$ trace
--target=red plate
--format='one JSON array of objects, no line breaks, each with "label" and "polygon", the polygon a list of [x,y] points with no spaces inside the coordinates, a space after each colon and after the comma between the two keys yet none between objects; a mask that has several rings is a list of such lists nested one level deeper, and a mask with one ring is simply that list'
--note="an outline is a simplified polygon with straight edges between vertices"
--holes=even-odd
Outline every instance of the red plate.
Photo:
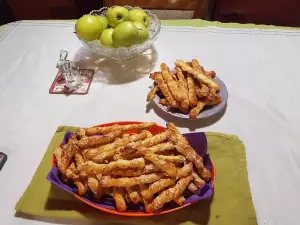
[{"label": "red plate", "polygon": [[[154,213],[140,212],[134,212],[130,211],[124,212],[120,212],[114,209],[110,209],[106,208],[100,206],[87,201],[79,195],[73,193],[74,197],[88,205],[99,210],[122,216],[131,216],[135,217],[146,216],[160,215],[176,211],[183,208],[187,207],[197,202],[198,201],[194,202],[188,203],[178,207],[166,210],[162,210],[158,212]],[[115,122],[103,124],[95,126],[96,127],[102,127],[116,125],[116,124],[120,125],[137,124],[141,123],[143,122],[129,121],[125,121],[123,122]],[[166,128],[158,125],[154,125],[148,130],[154,135],[160,133],[166,130]],[[215,168],[214,163],[210,159],[211,167],[212,182],[211,186],[213,187],[216,177]],[[135,130],[130,130],[125,133],[135,133]],[[55,159],[53,156],[52,166],[56,165],[55,164]]]}]

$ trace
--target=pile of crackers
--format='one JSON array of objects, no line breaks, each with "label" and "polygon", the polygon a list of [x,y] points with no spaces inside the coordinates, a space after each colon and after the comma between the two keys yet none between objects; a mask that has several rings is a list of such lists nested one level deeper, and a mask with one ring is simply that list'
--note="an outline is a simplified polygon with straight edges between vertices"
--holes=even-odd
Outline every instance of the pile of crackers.
[{"label": "pile of crackers", "polygon": [[166,106],[172,112],[179,112],[185,114],[189,114],[190,119],[196,119],[199,113],[207,106],[213,106],[221,103],[222,99],[219,93],[220,89],[220,85],[213,80],[216,74],[214,71],[205,71],[196,59],[194,59],[190,62],[185,62],[181,60],[176,60],[175,65],[175,70],[171,71],[165,63],[162,63],[160,67],[162,71],[155,72],[150,74],[150,78],[154,80],[154,84],[147,96],[147,102],[153,101],[157,94],[160,98],[159,103]]}]

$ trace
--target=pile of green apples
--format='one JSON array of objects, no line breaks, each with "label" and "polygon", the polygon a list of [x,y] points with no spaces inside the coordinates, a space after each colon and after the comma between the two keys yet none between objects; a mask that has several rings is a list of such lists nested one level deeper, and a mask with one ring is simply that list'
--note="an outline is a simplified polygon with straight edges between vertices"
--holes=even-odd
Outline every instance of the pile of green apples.
[{"label": "pile of green apples", "polygon": [[75,28],[77,35],[82,39],[86,41],[92,41],[99,40],[99,45],[106,47],[129,47],[136,44],[142,43],[149,38],[148,25],[149,27],[149,17],[144,11],[139,9],[135,9],[129,10],[124,7],[116,6],[111,8],[106,12],[106,16],[89,15],[85,15],[78,19],[76,23]]}]

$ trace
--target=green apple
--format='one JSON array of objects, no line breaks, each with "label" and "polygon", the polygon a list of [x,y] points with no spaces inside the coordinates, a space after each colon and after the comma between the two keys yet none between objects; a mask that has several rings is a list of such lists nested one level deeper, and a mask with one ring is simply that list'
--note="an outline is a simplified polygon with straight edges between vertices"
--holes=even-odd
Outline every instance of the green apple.
[{"label": "green apple", "polygon": [[112,28],[107,28],[109,29],[105,29],[102,33],[100,37],[100,42],[102,46],[107,47],[114,47],[113,43],[112,36],[114,29]]},{"label": "green apple", "polygon": [[100,36],[103,30],[102,24],[98,18],[97,16],[91,15],[85,15],[78,19],[75,26],[75,30],[78,36],[82,39],[86,41],[92,41],[98,39],[99,39]]},{"label": "green apple", "polygon": [[138,43],[139,39],[139,35],[138,30],[135,25],[131,22],[129,21],[125,21],[120,24],[114,29],[112,37],[114,45],[118,47],[128,47],[137,43]]},{"label": "green apple", "polygon": [[107,29],[108,25],[108,21],[106,17],[104,16],[98,16],[99,19],[102,24],[103,30]]},{"label": "green apple", "polygon": [[133,23],[136,27],[138,30],[139,35],[139,39],[138,43],[142,43],[148,39],[149,38],[149,34],[148,30],[143,23],[139,22],[133,22]]},{"label": "green apple", "polygon": [[136,9],[132,9],[134,10],[130,10],[129,15],[130,13],[130,21],[135,22],[140,22],[144,24],[146,28],[147,27],[149,26],[149,18],[147,14],[142,10]]},{"label": "green apple", "polygon": [[107,17],[109,26],[114,28],[118,26],[121,23],[125,21],[129,21],[130,17],[129,15],[129,11],[125,8],[120,6],[116,6],[112,8],[111,8],[107,11],[106,16]]}]

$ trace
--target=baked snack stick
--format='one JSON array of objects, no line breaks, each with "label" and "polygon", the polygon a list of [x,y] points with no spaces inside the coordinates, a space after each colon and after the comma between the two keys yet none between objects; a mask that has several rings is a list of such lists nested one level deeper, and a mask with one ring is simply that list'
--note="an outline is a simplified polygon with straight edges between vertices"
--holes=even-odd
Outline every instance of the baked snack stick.
[{"label": "baked snack stick", "polygon": [[168,142],[164,142],[164,143],[159,144],[149,147],[141,146],[143,147],[138,148],[138,152],[143,155],[151,153],[159,153],[172,150],[176,148],[175,147],[172,143]]},{"label": "baked snack stick", "polygon": [[205,181],[201,179],[197,173],[196,172],[192,172],[193,182],[198,188],[202,187],[205,183]]},{"label": "baked snack stick", "polygon": [[207,101],[198,101],[197,105],[195,106],[197,107],[192,108],[190,112],[190,114],[189,114],[191,119],[196,119],[198,115],[207,103]]},{"label": "baked snack stick", "polygon": [[161,74],[157,74],[155,77],[155,81],[157,84],[159,88],[165,97],[166,101],[167,101],[169,106],[173,108],[177,108],[178,107],[178,103],[173,97],[168,87],[168,86],[164,80]]},{"label": "baked snack stick", "polygon": [[191,76],[188,76],[187,79],[188,89],[188,93],[189,103],[191,107],[195,107],[197,104],[198,99],[197,99],[195,86],[195,82]]},{"label": "baked snack stick", "polygon": [[177,170],[175,166],[173,164],[169,163],[168,163],[164,160],[163,160],[157,155],[153,154],[149,153],[151,154],[147,154],[144,156],[145,158],[146,159],[154,164],[154,166],[155,166],[167,174],[168,176],[173,177],[175,178],[177,174]]},{"label": "baked snack stick", "polygon": [[192,62],[191,63],[193,68],[200,71],[204,74],[209,78],[212,79],[211,73],[206,73],[202,66],[201,67],[199,63],[196,59],[192,59]]},{"label": "baked snack stick", "polygon": [[112,178],[108,176],[103,176],[100,180],[100,186],[103,187],[130,187],[136,185],[147,184],[152,183],[160,179],[165,176],[164,173],[160,172],[156,173],[155,173],[144,175],[143,175],[136,177],[130,177]]},{"label": "baked snack stick", "polygon": [[79,140],[77,144],[81,149],[94,147],[98,146],[102,144],[106,144],[111,142],[115,140],[115,138],[120,137],[123,133],[123,132],[120,128],[119,130],[115,130],[110,133],[104,135],[100,135],[85,137]]},{"label": "baked snack stick", "polygon": [[175,185],[175,179],[169,178],[163,178],[151,184],[150,185],[145,195],[144,196],[144,200],[149,201],[151,201],[152,200],[154,195],[159,192],[162,191],[168,187]]},{"label": "baked snack stick", "polygon": [[133,186],[131,187],[127,187],[125,188],[128,193],[129,196],[131,200],[134,204],[136,204],[140,202],[142,202],[142,198],[139,193],[139,191],[140,191],[138,186]]},{"label": "baked snack stick", "polygon": [[184,196],[181,195],[181,196],[175,199],[174,200],[175,203],[179,205],[183,205],[186,199],[185,200]]},{"label": "baked snack stick", "polygon": [[160,133],[153,136],[140,141],[135,142],[127,144],[125,147],[125,151],[133,152],[131,151],[135,150],[138,150],[139,147],[144,146],[148,147],[156,145],[161,143],[168,139],[170,134],[168,131],[167,131]]},{"label": "baked snack stick", "polygon": [[155,94],[159,91],[159,87],[156,85],[154,85],[154,86],[147,95],[147,101],[149,102],[153,100],[155,96]]},{"label": "baked snack stick", "polygon": [[119,187],[113,187],[113,197],[115,201],[117,210],[121,212],[123,212],[127,210],[127,208],[126,203],[124,198],[125,196],[124,189]]},{"label": "baked snack stick", "polygon": [[[92,159],[98,155],[102,153],[111,151],[119,147],[124,146],[129,143],[131,142],[135,142],[152,136],[151,132],[147,131],[148,130],[143,130],[142,132],[138,134],[134,134],[129,136],[126,136],[117,140],[116,140],[112,143],[107,144],[96,148],[86,149],[83,151],[83,155],[84,155],[86,159]],[[92,160],[96,162],[98,161],[94,160]]]},{"label": "baked snack stick", "polygon": [[209,181],[211,177],[210,171],[205,168],[203,164],[203,160],[201,156],[198,155],[195,151],[189,144],[187,141],[177,129],[174,124],[170,123],[167,123],[167,128],[171,131],[170,140],[175,144],[178,151],[194,164],[198,171],[200,175],[205,181]]},{"label": "baked snack stick", "polygon": [[189,104],[188,89],[188,85],[186,80],[183,74],[181,69],[178,67],[174,68],[176,69],[176,73],[178,80],[179,86],[181,87],[184,97],[184,98],[181,102],[180,104],[183,109],[187,109],[189,108]]},{"label": "baked snack stick", "polygon": [[80,165],[77,169],[77,170],[81,172],[85,172],[87,174],[97,175],[98,174],[106,174],[113,170],[121,169],[125,170],[126,169],[143,169],[145,166],[145,162],[143,158],[136,158],[138,159],[128,160],[120,160],[111,162],[107,164],[99,164],[89,161]]},{"label": "baked snack stick", "polygon": [[[178,169],[177,175],[176,179],[177,179],[191,175],[193,171],[193,163],[190,162],[190,163],[184,165],[182,168]],[[200,176],[199,178],[201,179]]]},{"label": "baked snack stick", "polygon": [[209,78],[201,71],[196,70],[188,65],[188,64],[181,60],[176,60],[175,64],[181,68],[182,70],[187,72],[192,75],[201,82],[205,83],[206,84],[210,87],[217,89],[215,90],[220,90],[220,88],[219,84],[218,84],[211,79]]},{"label": "baked snack stick", "polygon": [[92,177],[88,177],[88,186],[92,192],[94,196],[96,199],[100,199],[102,198],[104,194],[103,189],[99,187],[99,182],[96,178]]},{"label": "baked snack stick", "polygon": [[188,186],[188,189],[191,193],[195,194],[197,192],[198,188],[192,181]]},{"label": "baked snack stick", "polygon": [[180,102],[184,100],[184,93],[182,93],[182,89],[179,86],[177,82],[173,79],[168,67],[165,63],[162,63],[160,67],[161,67],[162,72],[162,76],[170,91],[175,100]]},{"label": "baked snack stick", "polygon": [[164,191],[158,196],[154,199],[148,208],[148,212],[153,212],[157,211],[163,207],[164,205],[165,204],[174,200],[181,196],[184,191],[192,179],[192,176],[188,176],[188,177],[181,178],[174,186]]},{"label": "baked snack stick", "polygon": [[96,127],[86,128],[85,131],[86,135],[91,136],[89,135],[100,134],[106,134],[116,130],[121,130],[123,131],[135,129],[147,129],[156,124],[152,122],[146,122],[144,123],[137,124],[121,125],[115,125],[104,127]]},{"label": "baked snack stick", "polygon": [[206,71],[205,74],[207,76],[213,78],[216,76],[216,72],[214,71]]},{"label": "baked snack stick", "polygon": [[59,170],[62,174],[65,174],[66,171],[70,164],[71,164],[73,157],[77,151],[78,149],[78,147],[73,142],[69,141],[68,143],[57,148],[54,152],[54,153],[56,160],[57,166]]},{"label": "baked snack stick", "polygon": [[210,89],[204,84],[195,83],[195,88],[197,97],[201,99],[201,98],[206,97],[209,95]]}]

